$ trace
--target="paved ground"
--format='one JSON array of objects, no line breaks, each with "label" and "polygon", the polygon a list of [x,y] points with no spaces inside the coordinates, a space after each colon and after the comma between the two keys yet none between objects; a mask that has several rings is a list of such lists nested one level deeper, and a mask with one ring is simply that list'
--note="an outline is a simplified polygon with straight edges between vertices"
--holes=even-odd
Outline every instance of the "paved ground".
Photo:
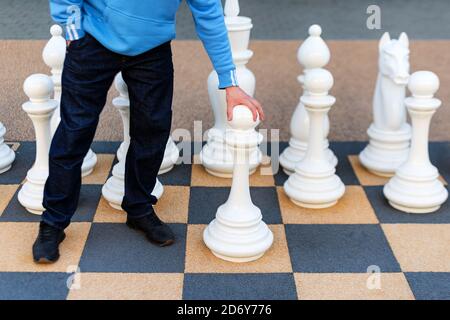
[{"label": "paved ground", "polygon": [[[405,214],[391,208],[382,195],[382,185],[387,181],[369,174],[359,164],[355,156],[365,144],[358,143],[333,143],[331,147],[339,159],[337,173],[346,185],[346,194],[335,207],[315,211],[299,208],[292,204],[284,193],[282,186],[287,177],[281,172],[274,175],[260,175],[259,171],[251,177],[251,193],[254,202],[261,210],[274,235],[274,244],[264,257],[255,262],[240,264],[225,262],[213,256],[202,241],[202,230],[214,217],[217,208],[228,198],[230,180],[215,178],[209,175],[198,165],[180,164],[169,173],[159,176],[166,190],[156,208],[163,220],[171,224],[178,238],[176,244],[167,248],[158,248],[148,243],[143,235],[131,231],[124,225],[125,215],[110,207],[101,196],[101,188],[110,174],[118,143],[103,142],[94,144],[93,149],[98,154],[99,162],[93,174],[83,180],[79,209],[67,231],[67,239],[62,243],[62,258],[54,265],[34,265],[31,256],[31,246],[36,235],[39,217],[28,213],[18,204],[17,193],[34,156],[34,143],[24,142],[13,145],[17,148],[17,159],[11,171],[0,175],[0,288],[0,299],[239,299],[450,299],[450,202],[446,203],[437,213],[422,215]],[[433,143],[430,148],[432,161],[438,166],[444,179],[450,182],[450,143]],[[74,278],[78,287],[69,290],[66,283]],[[78,267],[80,272],[75,278],[73,274]]]},{"label": "paved ground", "polygon": [[[413,38],[422,39],[450,39],[450,2],[446,0],[352,0],[245,0],[240,0],[242,14],[253,18],[255,26],[253,34],[253,39],[298,39],[302,37],[305,29],[311,24],[318,22],[329,31],[328,35],[330,39],[377,39],[383,30],[389,30],[395,33],[406,30]],[[48,0],[0,0],[0,39],[47,39],[48,29],[52,22],[49,17]],[[184,2],[178,15],[178,39],[191,39],[195,38],[191,16]],[[366,28],[367,7],[373,4],[379,5],[381,9],[382,21],[382,31],[371,31]]]}]

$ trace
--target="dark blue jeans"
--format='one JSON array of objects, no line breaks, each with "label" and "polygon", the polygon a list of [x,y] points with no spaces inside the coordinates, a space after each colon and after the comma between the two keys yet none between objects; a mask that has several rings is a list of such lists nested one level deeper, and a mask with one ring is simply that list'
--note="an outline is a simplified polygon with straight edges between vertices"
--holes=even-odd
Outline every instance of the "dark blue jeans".
[{"label": "dark blue jeans", "polygon": [[108,50],[93,37],[88,34],[82,39],[72,42],[67,50],[62,77],[61,120],[52,140],[49,156],[49,175],[45,187],[43,204],[46,209],[43,214],[43,221],[49,224],[62,229],[67,227],[77,207],[81,185],[81,168],[83,160],[89,149],[94,137],[100,114],[106,102],[107,94],[116,74],[121,71],[128,88],[130,100],[130,144],[126,158],[125,181],[125,195],[121,206],[130,217],[138,218],[149,214],[157,200],[151,193],[155,185],[158,171],[163,159],[164,151],[170,132],[172,113],[173,79],[173,68],[170,41],[137,56],[124,56]]}]

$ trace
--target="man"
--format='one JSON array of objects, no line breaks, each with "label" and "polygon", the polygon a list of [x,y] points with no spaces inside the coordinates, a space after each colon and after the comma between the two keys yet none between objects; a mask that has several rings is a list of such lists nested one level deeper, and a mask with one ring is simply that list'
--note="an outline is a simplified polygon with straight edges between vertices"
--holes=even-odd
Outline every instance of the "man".
[{"label": "man", "polygon": [[[81,164],[93,140],[100,113],[106,102],[107,92],[119,70],[128,87],[130,99],[130,144],[126,158],[125,181],[125,195],[121,206],[127,214],[127,224],[130,228],[144,232],[149,241],[165,247],[175,242],[174,235],[170,228],[158,218],[153,208],[157,199],[151,195],[162,160],[171,125],[173,85],[173,69],[170,42],[175,36],[175,16],[181,0],[50,0],[50,10],[54,20],[65,26],[68,45],[62,78],[61,121],[54,135],[50,149],[49,166],[49,176],[45,186],[43,203],[45,208],[40,225],[38,236],[33,246],[33,259],[39,263],[54,263],[59,257],[59,245],[65,238],[64,229],[68,226],[77,206],[81,184]],[[233,107],[240,104],[246,105],[253,113],[255,119],[259,115],[263,120],[264,116],[261,105],[238,87],[220,0],[187,0],[195,21],[197,34],[202,41],[218,75],[220,89],[226,90],[228,118],[231,118]]]}]

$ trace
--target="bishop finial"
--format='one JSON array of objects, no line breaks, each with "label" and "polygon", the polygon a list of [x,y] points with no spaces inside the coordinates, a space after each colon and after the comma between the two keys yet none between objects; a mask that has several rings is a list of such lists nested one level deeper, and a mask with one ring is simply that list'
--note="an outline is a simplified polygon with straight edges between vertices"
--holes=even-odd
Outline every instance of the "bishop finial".
[{"label": "bishop finial", "polygon": [[224,10],[225,16],[230,17],[236,17],[238,16],[240,11],[239,2],[238,0],[226,0]]},{"label": "bishop finial", "polygon": [[42,55],[45,64],[53,70],[62,70],[64,62],[66,53],[66,41],[62,35],[62,28],[58,25],[53,25],[50,30],[52,36],[50,40],[49,40],[44,48]]},{"label": "bishop finial", "polygon": [[330,52],[328,47],[325,42],[321,37],[322,29],[319,25],[315,24],[309,28],[309,36],[303,43],[300,47],[298,51],[297,57],[300,64],[306,69],[322,68],[326,66],[330,59]]}]

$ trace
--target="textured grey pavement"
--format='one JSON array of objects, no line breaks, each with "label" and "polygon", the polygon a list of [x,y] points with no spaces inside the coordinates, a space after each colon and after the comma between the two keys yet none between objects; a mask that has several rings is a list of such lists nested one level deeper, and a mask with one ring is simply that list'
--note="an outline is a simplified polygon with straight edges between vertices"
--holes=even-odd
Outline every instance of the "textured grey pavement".
[{"label": "textured grey pavement", "polygon": [[[253,39],[269,39],[273,40],[282,39],[298,39],[304,37],[304,31],[311,23],[320,23],[327,32],[328,39],[377,39],[383,31],[391,31],[394,35],[405,30],[413,39],[450,39],[450,0],[303,0],[241,0],[241,14],[251,17],[254,21]],[[52,23],[49,13],[48,0],[0,0],[0,39],[48,39],[48,28]],[[178,39],[194,39],[195,35],[192,18],[184,2],[177,16],[178,22],[177,31]],[[365,10],[372,4],[379,5],[381,9],[381,30],[369,30],[366,26],[367,15]]]}]

